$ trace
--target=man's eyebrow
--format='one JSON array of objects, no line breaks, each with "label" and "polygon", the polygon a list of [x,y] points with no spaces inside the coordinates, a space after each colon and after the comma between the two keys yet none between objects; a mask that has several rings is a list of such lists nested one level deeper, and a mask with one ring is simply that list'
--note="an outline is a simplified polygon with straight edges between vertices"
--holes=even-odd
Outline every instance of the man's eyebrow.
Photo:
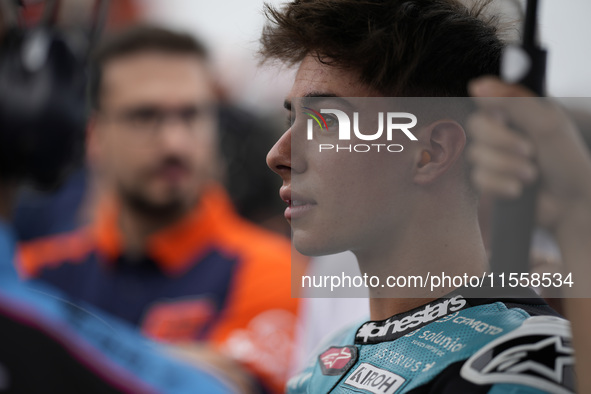
[{"label": "man's eyebrow", "polygon": [[322,97],[331,98],[338,97],[336,94],[327,92],[321,92],[315,91],[317,92],[310,92],[303,96],[306,98]]},{"label": "man's eyebrow", "polygon": [[[314,91],[316,92],[310,92],[303,96],[305,98],[334,98],[338,97],[337,95],[333,93],[323,92],[318,92]],[[287,110],[291,110],[292,106],[291,100],[289,99],[285,99],[284,104],[284,108]]]},{"label": "man's eyebrow", "polygon": [[[301,103],[304,107],[308,106],[312,103],[318,103],[325,100],[321,99],[331,99],[331,102],[337,102],[346,107],[353,109],[353,105],[348,101],[346,99],[329,92],[315,92],[306,93],[301,99]],[[290,112],[292,108],[292,101],[289,99],[285,99],[284,104],[284,108]]]},{"label": "man's eyebrow", "polygon": [[321,102],[328,101],[332,104],[336,103],[350,110],[354,110],[354,106],[346,99],[337,95],[332,93],[322,92],[312,92],[305,95],[302,99],[302,106],[311,106],[312,104],[319,105]]}]

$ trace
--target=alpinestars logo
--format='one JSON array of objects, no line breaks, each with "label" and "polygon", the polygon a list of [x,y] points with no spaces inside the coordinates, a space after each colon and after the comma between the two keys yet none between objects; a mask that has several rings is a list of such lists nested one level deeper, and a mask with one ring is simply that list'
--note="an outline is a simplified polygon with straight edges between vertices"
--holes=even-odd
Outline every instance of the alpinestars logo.
[{"label": "alpinestars logo", "polygon": [[367,322],[357,331],[355,343],[359,344],[376,343],[394,340],[410,332],[453,312],[463,309],[468,304],[461,294],[449,299],[441,299],[403,314],[400,314],[381,322]]},{"label": "alpinestars logo", "polygon": [[542,330],[530,324],[525,324],[518,329],[490,343],[469,359],[462,368],[461,374],[466,379],[479,384],[512,383],[526,385],[545,391],[554,393],[567,394],[575,392],[574,368],[574,352],[572,347],[569,333],[562,332],[565,325],[559,323],[552,327],[546,321],[547,328]]},{"label": "alpinestars logo", "polygon": [[322,372],[325,375],[339,375],[343,373],[351,367],[356,362],[358,353],[356,346],[342,346],[344,347],[333,346],[322,353],[319,357],[319,361]]}]

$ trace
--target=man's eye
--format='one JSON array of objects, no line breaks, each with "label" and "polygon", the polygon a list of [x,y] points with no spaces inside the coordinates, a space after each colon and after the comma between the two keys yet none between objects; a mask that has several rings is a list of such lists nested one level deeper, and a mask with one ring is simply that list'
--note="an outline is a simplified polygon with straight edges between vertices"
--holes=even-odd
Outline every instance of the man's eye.
[{"label": "man's eye", "polygon": [[151,109],[141,109],[134,111],[130,112],[127,117],[131,122],[138,123],[150,123],[156,121],[160,118],[160,114],[158,111]]},{"label": "man's eye", "polygon": [[337,119],[334,117],[330,115],[325,115],[324,118],[326,122],[326,126],[330,128],[331,127],[336,126],[338,123]]},{"label": "man's eye", "polygon": [[191,123],[195,121],[201,114],[199,108],[190,107],[189,108],[185,108],[179,111],[178,116],[186,123]]}]

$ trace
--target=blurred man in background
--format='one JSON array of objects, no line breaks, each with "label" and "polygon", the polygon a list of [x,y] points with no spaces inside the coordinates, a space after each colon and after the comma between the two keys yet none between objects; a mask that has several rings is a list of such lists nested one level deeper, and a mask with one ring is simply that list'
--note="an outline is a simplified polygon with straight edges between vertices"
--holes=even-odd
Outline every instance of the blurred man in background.
[{"label": "blurred man in background", "polygon": [[74,298],[88,302],[139,327],[148,337],[177,343],[207,341],[228,357],[239,361],[259,377],[265,389],[280,391],[286,378],[297,303],[290,295],[290,246],[287,240],[257,228],[237,216],[225,192],[216,182],[219,169],[216,105],[217,97],[204,46],[189,36],[151,27],[136,27],[113,37],[96,52],[90,90],[93,112],[88,128],[87,157],[104,190],[93,225],[74,232],[23,244],[20,271],[24,277],[42,279],[60,288]]},{"label": "blurred man in background", "polygon": [[[29,29],[22,24],[18,3],[5,1],[0,8],[0,295],[0,392],[21,393],[53,392],[58,393],[164,392],[175,393],[192,393],[196,390],[219,393],[249,392],[247,380],[235,386],[226,382],[208,366],[207,371],[175,361],[165,355],[166,349],[147,340],[130,326],[83,303],[75,304],[57,289],[38,283],[24,283],[18,279],[15,269],[15,236],[7,222],[12,216],[17,195],[24,184],[38,188],[56,187],[66,174],[76,146],[76,139],[84,130],[83,90],[87,47],[69,46],[69,39],[99,32],[99,27],[89,34],[86,28],[68,31],[48,20]],[[48,15],[57,15],[61,9],[57,2],[51,2]],[[26,55],[35,54],[34,62]],[[93,39],[88,39],[88,46],[93,46]],[[101,2],[100,10],[105,8],[106,2]]]}]

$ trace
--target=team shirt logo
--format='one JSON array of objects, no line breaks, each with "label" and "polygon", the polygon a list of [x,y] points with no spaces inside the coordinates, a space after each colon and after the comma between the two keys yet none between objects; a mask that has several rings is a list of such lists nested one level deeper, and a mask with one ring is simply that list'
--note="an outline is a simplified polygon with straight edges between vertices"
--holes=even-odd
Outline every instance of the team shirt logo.
[{"label": "team shirt logo", "polygon": [[355,343],[360,344],[373,344],[381,342],[394,340],[410,332],[451,313],[459,311],[467,306],[467,302],[460,294],[452,298],[437,300],[427,305],[393,317],[389,319],[379,322],[367,322],[357,331]]},{"label": "team shirt logo", "polygon": [[374,366],[368,363],[361,363],[351,374],[345,381],[344,384],[376,394],[393,394],[404,384],[405,380],[403,377],[394,373]]},{"label": "team shirt logo", "polygon": [[464,364],[461,373],[464,378],[478,384],[510,383],[523,384],[545,391],[561,394],[575,393],[574,366],[574,351],[571,343],[568,323],[562,319],[543,317],[532,317],[518,329],[490,343],[481,349]]},{"label": "team shirt logo", "polygon": [[331,347],[324,352],[319,357],[319,362],[323,375],[340,375],[350,368],[357,360],[358,352],[356,346],[346,346],[342,347]]}]

